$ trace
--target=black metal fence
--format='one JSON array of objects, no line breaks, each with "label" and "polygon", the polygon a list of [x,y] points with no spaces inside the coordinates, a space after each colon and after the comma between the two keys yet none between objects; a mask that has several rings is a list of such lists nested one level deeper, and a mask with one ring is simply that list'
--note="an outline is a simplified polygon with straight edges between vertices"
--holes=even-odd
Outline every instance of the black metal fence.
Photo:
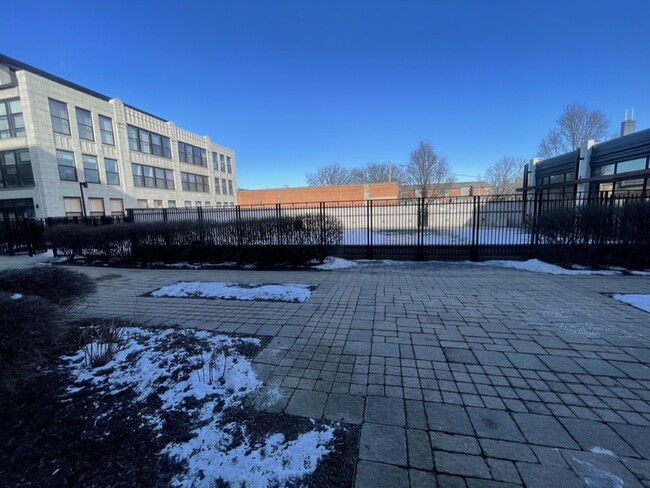
[{"label": "black metal fence", "polygon": [[[576,233],[577,220],[567,217],[561,222],[562,230],[549,230],[549,223],[542,216],[556,215],[563,208],[566,215],[574,215],[566,209],[625,208],[636,202],[647,201],[647,197],[630,195],[620,196],[582,194],[559,198],[520,194],[512,196],[481,196],[444,198],[359,201],[211,208],[132,209],[128,211],[128,220],[135,222],[199,220],[217,223],[233,223],[240,225],[275,219],[278,223],[289,218],[297,221],[306,216],[333,217],[342,224],[343,231],[340,243],[334,250],[337,256],[352,259],[471,259],[526,258],[539,256],[546,247],[584,245],[586,240],[572,239],[557,240],[555,234],[571,235]],[[607,241],[600,244],[621,245],[623,238],[617,234],[621,230],[610,226]],[[271,245],[282,246],[283,233],[278,230]],[[601,212],[600,219],[606,216]]]},{"label": "black metal fence", "polygon": [[3,219],[0,223],[0,254],[7,254],[12,255],[18,252],[27,252],[31,257],[36,251],[48,249],[43,234],[45,226],[43,220],[27,219]]}]

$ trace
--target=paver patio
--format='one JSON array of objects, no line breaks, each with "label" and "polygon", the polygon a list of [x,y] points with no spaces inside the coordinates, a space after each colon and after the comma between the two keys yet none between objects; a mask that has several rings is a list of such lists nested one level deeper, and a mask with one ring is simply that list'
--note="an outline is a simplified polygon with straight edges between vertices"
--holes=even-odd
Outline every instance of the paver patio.
[{"label": "paver patio", "polygon": [[[356,487],[507,486],[650,486],[650,314],[611,299],[606,293],[650,293],[650,276],[556,276],[504,269],[456,264],[427,263],[397,266],[371,265],[335,272],[172,270],[77,267],[97,280],[98,290],[77,312],[85,317],[116,317],[151,326],[178,326],[222,331],[274,336],[254,361],[256,372],[266,385],[257,402],[264,410],[362,423]],[[143,297],[144,293],[176,281],[226,281],[250,283],[302,283],[319,285],[306,303],[279,303]],[[13,265],[9,258],[1,258],[0,268]],[[266,394],[277,386],[282,396]]]}]

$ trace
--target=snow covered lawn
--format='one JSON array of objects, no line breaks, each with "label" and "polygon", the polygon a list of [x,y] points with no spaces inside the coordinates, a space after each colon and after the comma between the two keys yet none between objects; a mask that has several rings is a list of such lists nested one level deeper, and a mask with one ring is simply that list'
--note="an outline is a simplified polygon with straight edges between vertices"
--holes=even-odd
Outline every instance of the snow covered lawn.
[{"label": "snow covered lawn", "polygon": [[152,292],[150,296],[157,297],[204,298],[212,298],[229,299],[249,301],[253,300],[264,301],[304,302],[311,297],[311,293],[315,286],[304,284],[273,284],[269,285],[249,284],[238,284],[222,282],[182,282],[166,286]]},{"label": "snow covered lawn", "polygon": [[614,300],[615,299],[633,306],[649,313],[650,313],[650,294],[617,294],[613,295]]},{"label": "snow covered lawn", "polygon": [[[137,405],[137,413],[143,424],[165,440],[160,454],[178,463],[180,472],[173,478],[172,485],[182,487],[209,487],[225,483],[234,486],[261,487],[299,483],[306,476],[313,474],[321,460],[333,451],[333,442],[339,425],[301,419],[297,428],[293,424],[286,434],[277,430],[283,422],[267,422],[262,430],[256,424],[250,398],[261,386],[246,355],[260,346],[260,339],[217,335],[208,332],[170,329],[156,330],[129,327],[123,329],[125,339],[115,358],[103,366],[93,368],[88,363],[88,346],[72,356],[64,357],[66,367],[74,382],[68,389],[68,395],[93,395],[96,404],[102,402],[107,406],[100,418],[108,417],[123,404],[126,392],[129,405]],[[181,421],[172,422],[175,416],[181,416]]]}]

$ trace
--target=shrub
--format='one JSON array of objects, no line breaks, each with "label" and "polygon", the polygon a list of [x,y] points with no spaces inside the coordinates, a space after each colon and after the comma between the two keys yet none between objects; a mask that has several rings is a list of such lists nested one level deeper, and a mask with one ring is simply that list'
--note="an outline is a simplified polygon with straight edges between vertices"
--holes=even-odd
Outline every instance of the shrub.
[{"label": "shrub", "polygon": [[69,304],[87,294],[94,292],[95,288],[94,281],[84,274],[56,266],[40,266],[26,269],[9,270],[0,273],[0,290],[10,293],[19,293],[25,295],[34,295],[39,296],[58,304]]},{"label": "shrub", "polygon": [[125,329],[114,321],[109,321],[98,325],[86,327],[81,330],[80,340],[82,349],[84,353],[86,365],[94,368],[103,366],[115,358],[116,354],[125,347],[127,338]]}]

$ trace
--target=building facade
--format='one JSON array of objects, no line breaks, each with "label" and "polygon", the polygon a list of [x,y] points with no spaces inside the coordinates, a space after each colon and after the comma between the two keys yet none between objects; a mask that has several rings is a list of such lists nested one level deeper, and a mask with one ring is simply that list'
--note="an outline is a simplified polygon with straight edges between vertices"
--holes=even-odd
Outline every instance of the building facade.
[{"label": "building facade", "polygon": [[200,136],[177,127],[174,123],[132,107],[115,98],[111,98],[44,72],[13,59],[0,55],[0,218],[123,215],[127,208],[235,206],[237,197],[235,154],[232,150],[214,143],[206,136]]},{"label": "building facade", "polygon": [[397,182],[381,183],[348,185],[330,186],[320,186],[254,190],[238,190],[238,205],[248,205],[263,206],[281,204],[295,204],[321,202],[342,202],[376,200],[386,200],[397,199],[399,195],[399,186]]},{"label": "building facade", "polygon": [[580,148],[556,157],[543,160],[534,160],[524,168],[524,191],[542,195],[545,199],[566,198],[578,195],[582,196],[607,197],[646,196],[650,195],[650,129],[637,132],[629,132],[635,128],[626,120],[622,125],[620,137],[601,143],[590,141],[583,143]]}]

